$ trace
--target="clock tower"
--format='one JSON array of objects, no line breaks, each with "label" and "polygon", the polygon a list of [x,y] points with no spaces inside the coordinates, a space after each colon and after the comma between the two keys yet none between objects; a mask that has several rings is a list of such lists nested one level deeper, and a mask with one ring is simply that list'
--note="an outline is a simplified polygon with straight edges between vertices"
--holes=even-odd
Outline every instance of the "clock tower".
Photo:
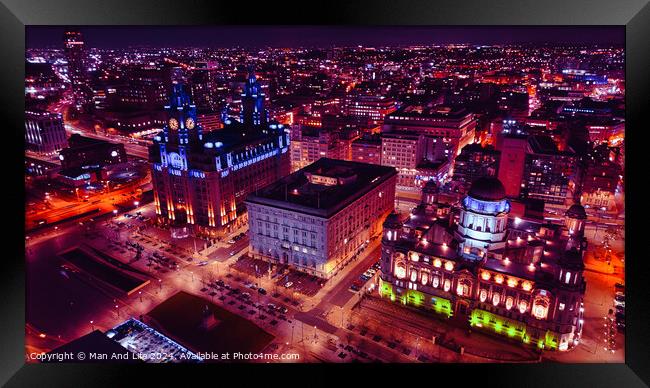
[{"label": "clock tower", "polygon": [[173,84],[173,89],[171,95],[169,104],[165,106],[168,116],[167,121],[163,129],[163,134],[164,138],[160,145],[160,151],[162,164],[178,170],[188,170],[187,155],[189,150],[199,146],[203,136],[202,127],[196,123],[196,107],[192,102],[182,83]]}]

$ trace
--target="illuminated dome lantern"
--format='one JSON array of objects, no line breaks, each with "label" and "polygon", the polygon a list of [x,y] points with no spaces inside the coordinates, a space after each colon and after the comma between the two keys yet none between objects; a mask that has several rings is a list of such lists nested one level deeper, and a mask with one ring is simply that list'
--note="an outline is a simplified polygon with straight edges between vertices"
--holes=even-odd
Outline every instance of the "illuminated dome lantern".
[{"label": "illuminated dome lantern", "polygon": [[456,232],[456,237],[460,243],[459,250],[466,259],[475,260],[480,260],[485,257],[486,251],[505,247],[507,219],[510,208],[510,203],[506,198],[504,185],[495,177],[483,177],[474,181],[467,196],[462,201],[458,226]]},{"label": "illuminated dome lantern", "polygon": [[394,211],[390,214],[389,214],[383,224],[383,238],[384,242],[395,242],[400,238],[399,233],[402,228],[402,224],[399,215]]},{"label": "illuminated dome lantern", "polygon": [[574,235],[582,235],[584,232],[585,222],[587,218],[586,212],[583,206],[578,203],[574,203],[566,212],[565,215],[565,224],[569,231],[569,234]]}]

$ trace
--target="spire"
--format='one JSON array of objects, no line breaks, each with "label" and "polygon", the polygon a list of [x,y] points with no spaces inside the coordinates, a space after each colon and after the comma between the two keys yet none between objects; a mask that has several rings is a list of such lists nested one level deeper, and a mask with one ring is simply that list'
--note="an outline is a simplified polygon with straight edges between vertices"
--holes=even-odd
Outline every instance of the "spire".
[{"label": "spire", "polygon": [[255,74],[253,65],[249,66],[249,71],[242,95],[242,103],[241,116],[240,118],[243,124],[248,126],[257,125],[266,125],[268,119],[268,115],[264,107],[264,100],[265,96]]}]

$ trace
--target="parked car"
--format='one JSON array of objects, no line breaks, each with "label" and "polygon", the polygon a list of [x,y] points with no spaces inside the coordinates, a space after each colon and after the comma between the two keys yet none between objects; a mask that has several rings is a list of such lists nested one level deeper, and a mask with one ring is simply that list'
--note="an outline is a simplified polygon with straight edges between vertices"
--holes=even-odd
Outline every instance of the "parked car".
[{"label": "parked car", "polygon": [[282,313],[285,314],[289,311],[288,310],[285,306],[277,306],[276,310],[277,310]]},{"label": "parked car", "polygon": [[259,291],[257,292],[263,295],[266,295],[267,293],[265,289],[264,288],[260,288],[256,291]]},{"label": "parked car", "polygon": [[293,286],[293,282],[289,281],[290,282],[287,282],[284,286],[287,288],[291,288]]},{"label": "parked car", "polygon": [[621,306],[625,307],[625,296],[623,295],[616,295],[614,299],[614,305],[617,306]]},{"label": "parked car", "polygon": [[197,266],[204,266],[208,264],[210,262],[206,261],[202,261],[198,263]]},{"label": "parked car", "polygon": [[625,290],[625,285],[621,283],[616,283],[615,285],[615,289],[618,291],[624,292]]}]

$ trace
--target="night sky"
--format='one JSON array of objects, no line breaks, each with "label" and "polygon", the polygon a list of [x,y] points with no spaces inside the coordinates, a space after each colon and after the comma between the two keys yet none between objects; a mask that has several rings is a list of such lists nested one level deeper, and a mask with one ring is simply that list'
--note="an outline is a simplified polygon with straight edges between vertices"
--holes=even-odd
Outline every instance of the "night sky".
[{"label": "night sky", "polygon": [[[173,26],[152,27],[148,26],[126,27],[122,26],[80,27],[88,47],[105,48],[121,48],[133,46],[168,47],[318,47],[368,45],[399,45],[460,43],[483,44],[502,44],[531,42],[605,44],[624,44],[624,26],[588,27],[569,26],[565,27],[449,27],[388,27],[384,26],[372,27],[333,26],[329,27],[289,26],[192,26],[185,27]],[[26,26],[26,47],[31,48],[53,47],[62,48],[63,27]]]}]

